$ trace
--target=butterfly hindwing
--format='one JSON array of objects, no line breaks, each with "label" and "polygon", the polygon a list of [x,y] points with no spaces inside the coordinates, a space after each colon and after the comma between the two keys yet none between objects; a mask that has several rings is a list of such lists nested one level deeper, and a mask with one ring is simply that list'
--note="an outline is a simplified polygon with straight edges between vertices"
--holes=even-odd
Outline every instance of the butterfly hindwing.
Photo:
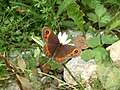
[{"label": "butterfly hindwing", "polygon": [[52,57],[53,61],[54,61],[58,63],[62,63],[69,59],[70,58],[75,57],[79,55],[81,51],[77,48],[75,46],[69,45],[61,45],[61,46],[57,48],[55,53],[54,54],[53,59]]},{"label": "butterfly hindwing", "polygon": [[44,45],[43,50],[44,54],[50,58],[52,58],[56,49],[58,45],[56,45],[58,44],[48,43]]}]

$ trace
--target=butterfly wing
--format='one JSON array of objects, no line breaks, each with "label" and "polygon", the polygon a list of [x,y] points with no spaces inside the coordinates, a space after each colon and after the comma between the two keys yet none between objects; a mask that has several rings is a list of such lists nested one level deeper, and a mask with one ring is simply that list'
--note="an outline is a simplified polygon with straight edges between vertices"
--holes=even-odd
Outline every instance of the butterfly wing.
[{"label": "butterfly wing", "polygon": [[59,44],[59,40],[57,36],[57,35],[54,34],[50,28],[46,27],[44,27],[42,31],[42,37],[45,42],[55,44]]},{"label": "butterfly wing", "polygon": [[43,50],[44,54],[50,58],[52,58],[57,47],[60,43],[58,37],[52,32],[50,28],[46,27],[44,27],[42,31],[42,37],[43,39],[46,43],[43,48]]},{"label": "butterfly wing", "polygon": [[56,49],[58,45],[56,45],[58,44],[48,43],[44,45],[43,50],[44,54],[50,58],[52,58]]},{"label": "butterfly wing", "polygon": [[58,48],[57,48],[55,53],[54,54],[53,59],[52,57],[53,61],[55,61],[57,63],[63,63],[70,58],[78,56],[80,54],[81,50],[80,50],[74,46],[70,45],[62,45]]}]

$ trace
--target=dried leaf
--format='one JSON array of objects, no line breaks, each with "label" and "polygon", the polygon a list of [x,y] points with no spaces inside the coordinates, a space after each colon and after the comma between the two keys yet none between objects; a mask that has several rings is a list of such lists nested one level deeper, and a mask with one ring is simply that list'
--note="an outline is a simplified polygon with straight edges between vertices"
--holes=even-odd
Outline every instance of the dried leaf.
[{"label": "dried leaf", "polygon": [[26,68],[26,64],[24,60],[22,58],[18,57],[18,65],[20,69],[24,72],[25,68]]},{"label": "dried leaf", "polygon": [[47,63],[43,63],[45,64],[41,64],[41,68],[44,73],[48,73],[51,68],[51,65]]},{"label": "dried leaf", "polygon": [[25,90],[34,90],[32,86],[32,85],[28,79],[17,74],[18,75],[16,75],[19,80],[21,83],[24,89]]},{"label": "dried leaf", "polygon": [[37,78],[39,75],[36,67],[34,67],[33,66],[32,71],[33,76],[35,76]]},{"label": "dried leaf", "polygon": [[27,10],[23,8],[17,8],[16,11],[22,13],[26,12]]},{"label": "dried leaf", "polygon": [[86,44],[86,39],[82,36],[78,36],[74,39],[74,43],[76,47],[83,49],[85,49],[89,47],[87,43]]},{"label": "dried leaf", "polygon": [[16,66],[15,65],[14,61],[10,59],[9,61],[9,65],[12,67]]}]

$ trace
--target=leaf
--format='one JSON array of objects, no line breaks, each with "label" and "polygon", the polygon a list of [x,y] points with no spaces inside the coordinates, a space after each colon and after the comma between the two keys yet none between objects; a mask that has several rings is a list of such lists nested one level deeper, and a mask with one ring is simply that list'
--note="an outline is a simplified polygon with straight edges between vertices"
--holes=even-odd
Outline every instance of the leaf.
[{"label": "leaf", "polygon": [[107,29],[109,29],[112,25],[113,24],[118,20],[119,20],[120,16],[120,12],[117,12],[115,15],[108,24],[106,28]]},{"label": "leaf", "polygon": [[115,22],[110,26],[109,30],[106,31],[110,31],[114,29],[119,26],[120,26],[120,20],[119,20]]},{"label": "leaf", "polygon": [[32,71],[32,75],[29,77],[35,77],[37,79],[39,76],[38,71],[36,67],[32,67],[31,70]]},{"label": "leaf", "polygon": [[1,39],[0,40],[0,47],[4,46],[6,43],[7,42]]},{"label": "leaf", "polygon": [[116,36],[114,36],[110,34],[108,35],[104,35],[100,38],[102,39],[102,44],[112,44],[118,40],[118,37]]},{"label": "leaf", "polygon": [[61,3],[58,9],[57,15],[59,16],[63,11],[67,9],[67,8],[70,4],[71,2],[72,4],[73,0],[64,0],[62,4]]},{"label": "leaf", "polygon": [[2,61],[0,61],[0,67],[5,66],[5,63],[4,65]]},{"label": "leaf", "polygon": [[117,0],[107,0],[104,2],[109,3],[113,5],[118,5],[119,7],[119,1]]},{"label": "leaf", "polygon": [[103,59],[102,58],[101,52],[97,51],[93,51],[95,57],[94,57],[97,63],[98,62]]},{"label": "leaf", "polygon": [[[97,5],[98,5],[102,2],[98,0],[91,0],[91,3],[88,4],[90,8],[95,9]],[[84,1],[85,0],[83,0],[83,1]],[[86,1],[87,1],[88,0],[86,0]]]},{"label": "leaf", "polygon": [[99,62],[97,65],[97,71],[98,77],[103,86],[106,90],[119,90],[120,87],[119,83],[120,85],[120,70],[117,68],[112,65],[114,64],[110,64],[112,63],[108,60],[102,60],[102,62]]},{"label": "leaf", "polygon": [[32,88],[32,83],[30,83],[30,81],[28,79],[17,74],[18,75],[16,75],[20,82],[21,82],[22,86],[24,89],[25,90],[36,90]]},{"label": "leaf", "polygon": [[33,35],[33,36],[30,37],[38,44],[42,47],[44,46],[44,44],[43,40],[40,40],[42,39],[38,37]]},{"label": "leaf", "polygon": [[81,59],[82,58],[86,61],[90,61],[88,60],[93,59],[94,55],[93,51],[90,49],[86,50],[84,50],[81,55]]},{"label": "leaf", "polygon": [[77,25],[72,21],[63,21],[63,25],[69,27],[75,27]]},{"label": "leaf", "polygon": [[4,21],[4,24],[9,24],[10,22],[8,19]]},{"label": "leaf", "polygon": [[[0,57],[0,80],[8,79],[7,78],[9,79],[10,78],[9,74],[11,73],[7,70],[5,69],[7,69],[6,66],[1,59]],[[0,81],[0,82],[1,82],[2,81]]]},{"label": "leaf", "polygon": [[103,17],[101,17],[99,25],[101,27],[106,26],[111,19],[110,15],[106,13]]},{"label": "leaf", "polygon": [[9,61],[9,65],[12,67],[15,67],[15,65],[14,61],[10,59]]},{"label": "leaf", "polygon": [[22,58],[18,57],[18,65],[20,69],[24,72],[25,68],[26,68],[26,64],[24,60]]},{"label": "leaf", "polygon": [[105,58],[108,54],[105,48],[104,48],[100,46],[93,49],[93,50],[95,57],[96,60],[98,61]]},{"label": "leaf", "polygon": [[87,16],[90,18],[88,19],[94,22],[97,22],[97,18],[96,14],[92,13],[88,13]]},{"label": "leaf", "polygon": [[[103,26],[106,26],[107,24],[110,21],[111,18],[110,17],[109,13],[106,12],[106,9],[102,5],[98,4],[95,9],[95,14],[94,13],[89,13],[87,15],[91,21],[93,21],[95,23],[95,22],[98,22],[99,25],[99,27],[103,27]],[[102,12],[99,12],[100,9]],[[98,9],[99,8],[99,9]],[[98,11],[97,10],[98,10]]]},{"label": "leaf", "polygon": [[86,38],[82,36],[79,36],[75,37],[73,42],[75,46],[81,50],[82,53],[82,50],[80,49],[85,49],[89,48],[89,47],[86,42]]},{"label": "leaf", "polygon": [[88,5],[91,4],[91,0],[82,0],[82,2],[84,5]]},{"label": "leaf", "polygon": [[113,18],[111,20],[106,27],[106,32],[108,33],[112,30],[120,25],[120,19],[119,21],[120,17],[120,12],[117,12]]},{"label": "leaf", "polygon": [[58,64],[54,63],[52,60],[47,63],[51,65],[51,70],[54,70],[62,66],[60,65],[62,64]]},{"label": "leaf", "polygon": [[83,18],[84,14],[81,10],[78,9],[80,8],[78,4],[74,3],[72,3],[68,6],[67,11],[67,13],[69,17],[73,19],[76,25],[82,30],[83,30],[83,26],[85,22]]},{"label": "leaf", "polygon": [[95,9],[95,12],[98,17],[99,20],[106,12],[106,8],[103,7],[103,5],[98,4]]},{"label": "leaf", "polygon": [[40,48],[38,47],[36,47],[34,51],[34,57],[37,59],[39,59],[40,52]]},{"label": "leaf", "polygon": [[41,63],[43,64],[39,64],[41,65],[41,69],[44,73],[48,73],[51,69],[51,65],[47,63]]},{"label": "leaf", "polygon": [[88,40],[87,41],[88,46],[92,47],[93,48],[99,45],[101,45],[100,40],[101,39],[97,37],[93,37]]}]

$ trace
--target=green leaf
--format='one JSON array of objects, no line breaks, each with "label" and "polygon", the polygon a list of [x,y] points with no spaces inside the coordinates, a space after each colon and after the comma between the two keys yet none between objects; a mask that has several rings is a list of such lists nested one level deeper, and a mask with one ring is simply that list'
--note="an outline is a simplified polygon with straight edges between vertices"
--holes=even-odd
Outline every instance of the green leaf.
[{"label": "green leaf", "polygon": [[8,19],[4,21],[4,24],[9,24],[10,22]]},{"label": "green leaf", "polygon": [[78,9],[80,8],[78,4],[74,3],[72,3],[68,6],[67,11],[67,13],[69,17],[73,19],[76,25],[82,30],[83,30],[83,25],[85,22],[83,18],[84,14],[81,10]]},{"label": "green leaf", "polygon": [[2,76],[6,76],[7,77],[8,75],[8,78],[10,73],[7,69],[6,71],[7,68],[5,64],[4,65],[1,59],[0,60],[0,81],[1,79],[4,80],[4,77]]},{"label": "green leaf", "polygon": [[89,20],[96,22],[97,22],[97,18],[96,14],[92,13],[88,13],[87,15],[89,18]]},{"label": "green leaf", "polygon": [[5,66],[5,63],[4,65],[2,61],[0,61],[0,67]]},{"label": "green leaf", "polygon": [[113,5],[118,5],[119,7],[119,1],[117,0],[106,0],[105,3],[109,3]]},{"label": "green leaf", "polygon": [[60,65],[62,64],[57,64],[51,60],[52,61],[47,62],[51,65],[51,70],[54,70],[62,66]]},{"label": "green leaf", "polygon": [[81,59],[82,58],[86,61],[90,61],[88,60],[93,59],[94,55],[93,51],[89,49],[88,50],[84,50],[81,55]]},{"label": "green leaf", "polygon": [[34,51],[34,57],[37,59],[39,59],[40,55],[41,52],[39,47],[36,47]]},{"label": "green leaf", "polygon": [[111,20],[106,27],[106,30],[108,34],[111,30],[112,30],[120,25],[120,19],[119,21],[120,17],[120,12],[116,13],[115,15]]},{"label": "green leaf", "polygon": [[119,20],[115,22],[110,26],[110,27],[108,31],[110,31],[114,29],[119,26],[120,26],[120,20]]},{"label": "green leaf", "polygon": [[101,27],[106,26],[111,19],[110,15],[109,14],[105,14],[102,18],[101,16],[100,23],[99,27],[100,26]]},{"label": "green leaf", "polygon": [[102,58],[101,52],[97,51],[93,51],[95,57],[94,57],[97,63],[98,62],[103,59]]},{"label": "green leaf", "polygon": [[99,5],[101,2],[98,0],[91,0],[91,3],[89,5],[90,8],[95,9],[97,5]]},{"label": "green leaf", "polygon": [[104,61],[103,59],[101,63],[100,61],[97,65],[97,71],[98,77],[103,86],[106,90],[119,90],[120,86],[120,69],[117,68],[113,66],[113,65],[110,61],[110,60],[105,59]]},{"label": "green leaf", "polygon": [[93,48],[93,51],[96,59],[99,60],[104,59],[108,54],[105,48],[104,48],[100,46],[98,48],[97,46],[94,50]]},{"label": "green leaf", "polygon": [[103,7],[103,5],[100,5],[100,4],[96,6],[95,11],[95,12],[99,19],[106,13],[106,8]]},{"label": "green leaf", "polygon": [[72,21],[63,21],[63,25],[69,27],[75,27],[77,25]]},{"label": "green leaf", "polygon": [[0,40],[0,47],[2,47],[5,43],[6,45],[6,41],[5,41],[1,39]]},{"label": "green leaf", "polygon": [[109,29],[112,25],[113,24],[119,19],[120,19],[120,12],[117,12],[115,15],[108,24],[106,28],[107,29]]},{"label": "green leaf", "polygon": [[101,39],[97,37],[94,37],[90,38],[88,41],[87,39],[87,44],[91,47],[93,48],[99,45],[101,45],[100,40]]},{"label": "green leaf", "polygon": [[100,38],[102,39],[102,44],[112,44],[118,40],[118,37],[116,36],[114,36],[110,34],[111,35],[104,35]]},{"label": "green leaf", "polygon": [[91,0],[82,0],[82,2],[84,5],[88,5],[91,4]]},{"label": "green leaf", "polygon": [[68,5],[71,5],[69,4],[73,2],[73,0],[64,0],[62,4],[61,3],[58,9],[57,15],[60,15],[63,11],[67,9]]}]

